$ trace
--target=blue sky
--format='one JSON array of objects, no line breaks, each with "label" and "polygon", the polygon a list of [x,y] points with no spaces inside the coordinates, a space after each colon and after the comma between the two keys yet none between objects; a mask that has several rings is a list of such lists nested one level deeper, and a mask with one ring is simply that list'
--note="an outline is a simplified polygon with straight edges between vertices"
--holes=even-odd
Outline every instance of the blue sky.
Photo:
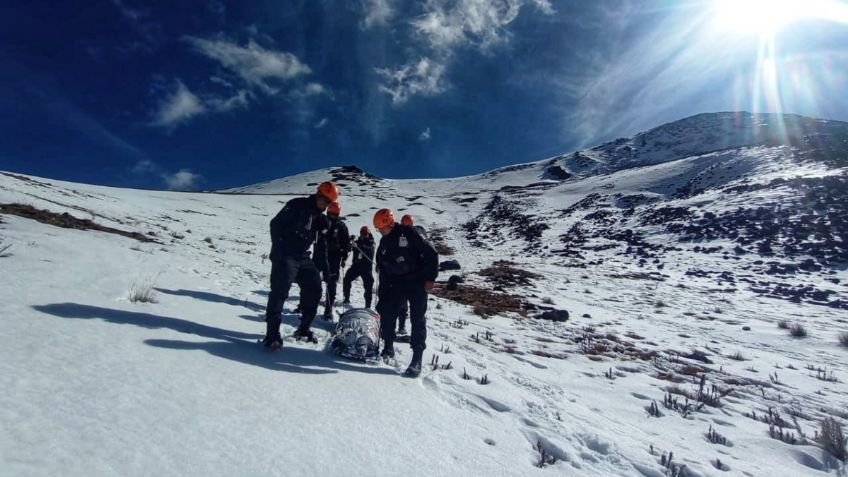
[{"label": "blue sky", "polygon": [[352,0],[157,2],[126,0],[48,2],[39,0],[0,5],[0,169],[89,183],[152,188],[205,189],[245,185],[331,165],[355,164],[377,175],[394,178],[459,176],[543,158],[634,133],[700,112],[738,110],[794,113],[848,121],[848,5],[832,0],[772,0],[765,9],[762,1],[500,0]]}]

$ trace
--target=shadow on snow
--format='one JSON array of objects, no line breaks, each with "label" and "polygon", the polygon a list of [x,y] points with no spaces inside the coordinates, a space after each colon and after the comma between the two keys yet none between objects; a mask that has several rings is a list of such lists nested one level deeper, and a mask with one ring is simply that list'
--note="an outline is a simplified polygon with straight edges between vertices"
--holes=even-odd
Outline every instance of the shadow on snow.
[{"label": "shadow on snow", "polygon": [[342,371],[355,371],[376,374],[395,374],[395,370],[351,363],[329,353],[324,350],[309,348],[285,346],[281,352],[270,352],[256,342],[260,335],[224,329],[177,318],[166,317],[148,313],[120,310],[73,303],[44,304],[31,307],[40,312],[62,318],[81,319],[99,319],[115,324],[132,325],[150,329],[168,329],[182,333],[208,338],[215,341],[202,342],[158,339],[149,339],[144,342],[153,347],[181,350],[202,350],[218,357],[265,368],[271,370],[310,374],[327,374]]},{"label": "shadow on snow", "polygon": [[234,306],[243,306],[254,311],[264,311],[266,306],[246,300],[248,299],[241,300],[209,292],[182,289],[174,290],[156,287],[155,290],[164,294],[189,297],[215,303],[222,303]]}]

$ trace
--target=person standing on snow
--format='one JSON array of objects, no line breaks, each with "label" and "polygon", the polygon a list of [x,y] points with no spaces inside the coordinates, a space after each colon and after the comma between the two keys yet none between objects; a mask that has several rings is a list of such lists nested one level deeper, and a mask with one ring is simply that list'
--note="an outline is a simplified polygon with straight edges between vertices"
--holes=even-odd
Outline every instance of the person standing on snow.
[{"label": "person standing on snow", "polygon": [[[405,337],[407,335],[407,331],[405,327],[409,312],[409,306],[408,301],[404,301],[398,315],[398,323],[396,335]],[[414,217],[410,214],[404,214],[401,219],[401,225],[414,226]],[[420,227],[415,227],[426,241],[426,235],[423,234],[423,228],[419,226]]]},{"label": "person standing on snow", "polygon": [[360,235],[356,240],[353,249],[353,256],[350,269],[346,273],[343,282],[343,289],[344,303],[350,305],[349,299],[352,282],[361,276],[364,287],[365,308],[371,308],[374,279],[372,273],[372,268],[375,250],[375,241],[367,225],[360,228]]},{"label": "person standing on snow", "polygon": [[300,324],[295,333],[295,338],[316,341],[310,329],[310,325],[316,314],[321,294],[321,278],[319,272],[326,274],[328,270],[326,247],[315,247],[315,255],[310,259],[309,249],[313,244],[322,242],[329,225],[323,211],[333,202],[337,201],[340,195],[338,187],[332,182],[322,182],[313,195],[289,200],[276,216],[270,221],[270,228],[272,244],[270,259],[272,264],[270,281],[271,285],[266,312],[266,334],[262,342],[267,347],[278,351],[282,346],[282,338],[280,334],[281,315],[292,284],[295,280],[299,284],[302,306],[302,315]]},{"label": "person standing on snow", "polygon": [[384,208],[377,211],[373,220],[374,225],[382,235],[375,257],[379,278],[377,311],[381,317],[381,334],[385,342],[381,355],[385,360],[394,356],[395,324],[403,302],[409,301],[410,305],[411,336],[410,343],[413,353],[412,361],[404,374],[407,378],[420,376],[423,352],[426,347],[426,316],[428,292],[432,290],[438,273],[438,254],[433,246],[423,239],[414,227],[396,223],[392,210]]},{"label": "person standing on snow", "polygon": [[[350,248],[349,232],[344,222],[340,219],[341,207],[338,202],[332,202],[327,209],[328,228],[324,240],[316,243],[316,255],[326,254],[329,268],[324,278],[327,288],[324,316],[326,320],[333,320],[333,307],[337,291],[337,286],[340,274],[340,268],[345,265]],[[322,247],[326,247],[326,251],[318,251]]]}]

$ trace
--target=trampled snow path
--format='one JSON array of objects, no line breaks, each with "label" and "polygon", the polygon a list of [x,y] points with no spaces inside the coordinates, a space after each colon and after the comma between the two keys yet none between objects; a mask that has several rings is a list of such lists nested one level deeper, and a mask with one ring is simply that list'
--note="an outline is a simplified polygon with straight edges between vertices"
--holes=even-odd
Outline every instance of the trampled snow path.
[{"label": "trampled snow path", "polygon": [[[0,386],[0,473],[12,475],[237,475],[255,473],[286,475],[344,474],[361,475],[667,475],[662,456],[673,452],[673,465],[686,464],[686,475],[818,475],[835,465],[811,440],[822,416],[846,417],[846,349],[838,344],[838,335],[848,330],[844,310],[764,297],[751,290],[684,273],[690,266],[719,270],[727,259],[685,251],[664,256],[665,269],[652,275],[628,257],[610,252],[603,262],[577,268],[570,260],[525,252],[522,239],[508,235],[488,249],[473,245],[458,226],[478,216],[495,189],[538,182],[538,169],[518,169],[471,178],[443,180],[353,182],[346,186],[342,211],[352,230],[369,221],[374,209],[385,204],[412,212],[427,229],[443,228],[469,284],[492,286],[475,272],[504,257],[542,277],[514,290],[535,304],[551,303],[572,313],[568,324],[512,316],[483,319],[466,306],[431,296],[427,363],[436,356],[443,369],[428,367],[418,381],[399,377],[411,354],[401,346],[396,366],[371,366],[338,359],[323,350],[329,327],[319,322],[321,346],[288,342],[281,353],[269,353],[255,343],[265,330],[262,318],[267,290],[268,221],[288,197],[303,194],[331,172],[317,171],[272,183],[276,195],[243,195],[125,190],[0,174],[0,204],[24,203],[152,237],[157,244],[101,232],[65,229],[4,213],[0,237],[12,246],[0,261]],[[551,189],[544,195],[527,188],[528,213],[539,217],[569,206],[600,190],[663,193],[704,174],[713,165],[735,164],[737,175],[761,166],[760,174],[788,174],[773,149],[720,153],[588,178]],[[724,393],[719,404],[684,413],[664,406],[664,397],[696,396],[700,376]],[[769,425],[748,416],[767,417],[769,408],[781,415],[787,432],[808,443],[789,444],[769,437]],[[141,284],[155,285],[157,303],[130,303],[129,289]],[[776,325],[780,319],[803,323],[810,335],[798,340]],[[571,219],[555,219],[544,237],[550,241],[569,230]],[[539,443],[557,462],[540,468]],[[804,166],[790,172],[811,175],[830,172]],[[724,444],[706,439],[710,427],[727,440]],[[285,329],[291,331],[297,317],[287,314]],[[655,403],[662,417],[652,417],[647,410]],[[361,305],[359,282],[351,295]],[[483,222],[480,229],[493,231],[498,225]],[[287,308],[297,303],[295,286]],[[708,201],[710,192],[689,201]]]}]

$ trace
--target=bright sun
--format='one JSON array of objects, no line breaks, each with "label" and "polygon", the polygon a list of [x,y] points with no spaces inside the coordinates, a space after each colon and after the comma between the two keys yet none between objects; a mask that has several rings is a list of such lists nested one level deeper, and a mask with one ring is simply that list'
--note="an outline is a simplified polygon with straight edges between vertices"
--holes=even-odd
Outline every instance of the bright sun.
[{"label": "bright sun", "polygon": [[848,18],[848,6],[843,2],[831,0],[715,0],[715,22],[718,27],[740,33],[762,36],[773,36],[789,24],[805,18],[821,18],[845,22]]}]

